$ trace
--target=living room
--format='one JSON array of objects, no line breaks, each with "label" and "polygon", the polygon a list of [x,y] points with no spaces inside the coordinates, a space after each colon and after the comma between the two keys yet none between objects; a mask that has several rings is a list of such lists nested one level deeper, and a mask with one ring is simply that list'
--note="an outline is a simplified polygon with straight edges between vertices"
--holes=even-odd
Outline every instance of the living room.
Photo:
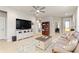
[{"label": "living room", "polygon": [[[36,53],[40,53],[40,52],[44,53],[61,52],[61,50],[61,49],[56,47],[53,49],[54,44],[55,44],[60,37],[65,36],[63,37],[68,36],[65,39],[69,36],[67,35],[72,35],[73,33],[74,31],[74,33],[79,31],[79,26],[78,28],[79,23],[78,19],[79,13],[79,7],[75,6],[0,6],[0,15],[1,13],[0,18],[2,19],[0,24],[1,29],[0,32],[1,30],[0,39],[0,52],[24,52],[28,53],[26,52],[33,53],[31,52]],[[74,47],[73,50],[74,50],[76,46],[78,46],[78,41],[75,43],[77,43]],[[62,49],[62,52],[67,52],[65,51],[63,51]],[[68,52],[72,52],[72,51],[66,51]],[[61,43],[63,42],[60,39]],[[70,41],[69,39],[68,43]],[[79,52],[78,50],[77,52]],[[5,48],[2,48],[3,47]]]}]

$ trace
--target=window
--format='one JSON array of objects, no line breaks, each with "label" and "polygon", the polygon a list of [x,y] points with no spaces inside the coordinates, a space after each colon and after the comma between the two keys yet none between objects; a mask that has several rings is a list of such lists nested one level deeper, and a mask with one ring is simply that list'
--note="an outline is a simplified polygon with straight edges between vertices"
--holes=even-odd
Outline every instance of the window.
[{"label": "window", "polygon": [[37,20],[38,32],[41,32],[41,22],[38,20]]},{"label": "window", "polygon": [[65,31],[70,31],[70,22],[69,21],[65,21]]}]

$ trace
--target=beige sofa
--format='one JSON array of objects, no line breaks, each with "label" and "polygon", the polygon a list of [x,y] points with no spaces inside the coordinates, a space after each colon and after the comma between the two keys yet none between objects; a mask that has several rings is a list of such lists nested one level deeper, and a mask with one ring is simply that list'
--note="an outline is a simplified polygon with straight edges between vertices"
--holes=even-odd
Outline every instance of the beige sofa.
[{"label": "beige sofa", "polygon": [[52,50],[52,52],[59,53],[70,53],[74,52],[78,53],[79,51],[79,50],[78,37],[79,33],[75,32],[68,32],[70,33],[66,33],[61,36],[60,35],[60,39],[59,37],[58,40],[55,44]]}]

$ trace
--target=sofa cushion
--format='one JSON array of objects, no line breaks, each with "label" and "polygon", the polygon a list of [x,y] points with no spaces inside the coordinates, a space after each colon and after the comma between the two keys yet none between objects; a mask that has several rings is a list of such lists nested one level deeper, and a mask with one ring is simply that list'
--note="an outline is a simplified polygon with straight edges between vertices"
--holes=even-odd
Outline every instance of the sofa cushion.
[{"label": "sofa cushion", "polygon": [[63,48],[68,51],[73,51],[76,47],[78,43],[78,40],[74,38],[75,39],[73,39],[65,46]]},{"label": "sofa cushion", "polygon": [[74,52],[77,53],[79,53],[79,42]]},{"label": "sofa cushion", "polygon": [[72,53],[63,49],[64,48],[54,47],[56,48],[52,49],[52,52],[57,53]]}]

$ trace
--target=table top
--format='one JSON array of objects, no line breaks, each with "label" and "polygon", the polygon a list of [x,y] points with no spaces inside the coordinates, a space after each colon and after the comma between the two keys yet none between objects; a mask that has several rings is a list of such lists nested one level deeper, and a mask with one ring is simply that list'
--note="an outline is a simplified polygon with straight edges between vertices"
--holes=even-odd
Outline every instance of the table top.
[{"label": "table top", "polygon": [[40,36],[42,37],[37,37],[36,40],[43,41],[45,42],[46,41],[52,37],[53,36],[44,37]]}]

